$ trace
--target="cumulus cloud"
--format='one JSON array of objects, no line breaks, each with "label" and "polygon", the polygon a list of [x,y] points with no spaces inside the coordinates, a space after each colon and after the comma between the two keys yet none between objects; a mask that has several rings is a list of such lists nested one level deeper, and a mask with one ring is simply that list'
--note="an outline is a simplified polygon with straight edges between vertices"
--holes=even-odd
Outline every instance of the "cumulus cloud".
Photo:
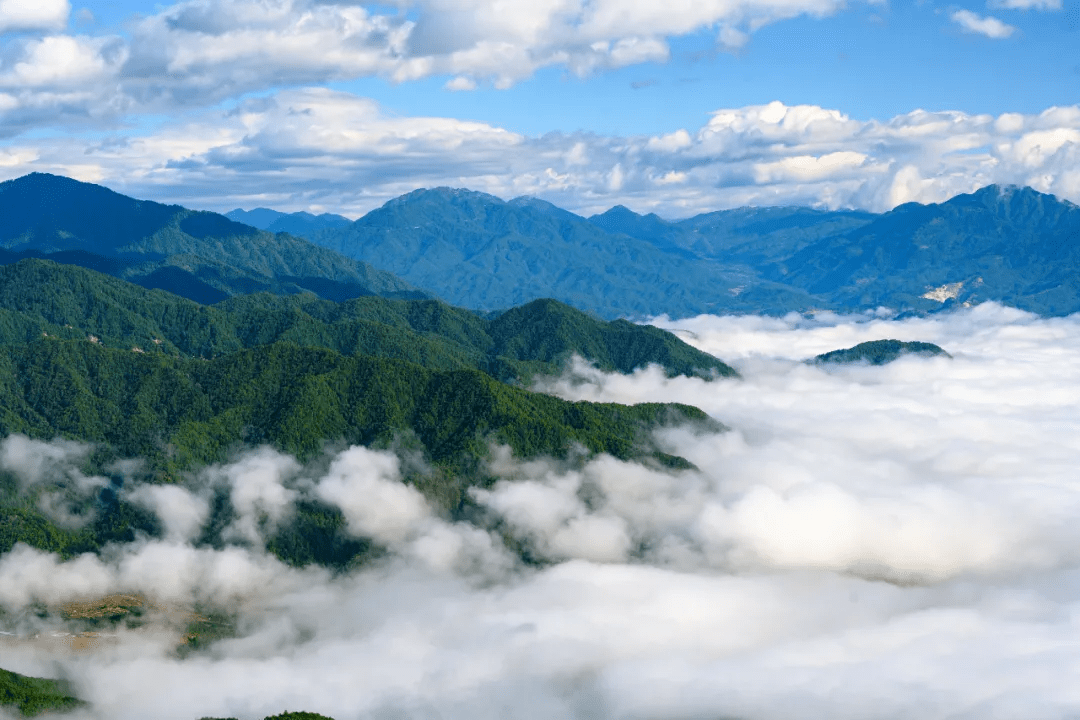
[{"label": "cumulus cloud", "polygon": [[599,213],[617,204],[671,218],[736,206],[786,204],[883,211],[905,202],[938,202],[992,183],[1025,185],[1080,203],[1080,106],[1053,107],[1036,114],[1005,113],[997,116],[917,110],[885,120],[856,120],[834,109],[778,103],[717,110],[703,127],[652,136],[605,136],[588,133],[551,133],[534,138],[485,123],[448,118],[394,116],[369,99],[326,89],[303,89],[250,100],[229,111],[214,111],[146,133],[104,140],[13,141],[0,155],[0,177],[13,178],[34,170],[53,172],[104,184],[133,196],[222,211],[238,207],[270,206],[283,210],[333,211],[355,217],[417,187],[466,187],[504,197],[534,195],[581,214]]},{"label": "cumulus cloud", "polygon": [[1062,9],[1063,5],[1061,0],[991,0],[990,7],[1023,10],[1033,9],[1040,10],[1058,10]]},{"label": "cumulus cloud", "polygon": [[226,535],[256,543],[288,517],[297,495],[296,491],[285,484],[301,468],[294,458],[264,447],[250,453],[235,463],[209,470],[213,479],[228,485],[230,489],[230,497],[236,516]]},{"label": "cumulus cloud", "polygon": [[[802,15],[822,17],[842,10],[843,0],[716,0],[658,5],[607,0],[586,3],[565,0],[488,2],[433,0],[408,0],[383,6],[320,0],[183,0],[133,18],[120,36],[56,35],[14,40],[3,48],[5,73],[0,76],[0,92],[12,93],[11,100],[0,103],[6,133],[15,134],[37,126],[109,126],[135,113],[155,113],[214,106],[220,101],[274,88],[322,84],[365,77],[382,77],[398,83],[445,75],[448,90],[470,90],[482,83],[505,89],[546,67],[558,66],[582,76],[606,69],[669,59],[669,39],[719,29],[717,43],[727,47],[743,46],[755,30],[774,22]],[[71,8],[66,0],[0,0],[0,35],[10,30],[62,31]]]},{"label": "cumulus cloud", "polygon": [[382,13],[349,3],[278,0],[270,4],[241,0],[215,2],[192,0],[174,5],[141,22],[136,29],[132,67],[166,66],[186,73],[213,93],[223,86],[273,85],[288,77],[298,82],[365,75],[384,75],[400,82],[443,73],[456,76],[451,85],[459,90],[480,79],[504,88],[546,66],[561,65],[580,75],[600,69],[668,59],[668,38],[720,27],[720,41],[726,44],[772,22],[802,15],[823,16],[837,12],[845,5],[837,0],[802,0],[739,2],[724,0],[667,4],[619,2],[615,0],[585,3],[556,0],[491,3],[475,1],[420,0],[400,3],[398,13]]},{"label": "cumulus cloud", "polygon": [[62,28],[66,23],[71,8],[68,0],[0,0],[0,34],[12,31],[23,30],[52,30]]},{"label": "cumulus cloud", "polygon": [[959,10],[952,13],[951,18],[965,33],[978,34],[993,39],[1004,39],[1009,37],[1016,31],[1015,27],[1011,26],[992,16],[982,16],[968,10]]},{"label": "cumulus cloud", "polygon": [[[943,717],[1062,718],[1080,711],[1071,683],[1080,610],[1078,452],[1080,317],[1044,319],[990,303],[928,318],[893,319],[886,309],[852,316],[712,317],[653,321],[738,366],[743,379],[706,382],[646,369],[629,376],[610,375],[581,364],[543,389],[573,399],[693,402],[733,428],[721,434],[669,427],[658,440],[695,463],[697,469],[670,471],[606,457],[522,460],[497,449],[487,467],[495,482],[473,495],[486,516],[475,524],[441,519],[401,482],[400,460],[389,452],[351,447],[317,468],[301,468],[265,449],[203,474],[276,508],[288,502],[274,487],[339,504],[355,533],[382,536],[391,546],[387,561],[345,574],[286,567],[251,544],[192,548],[180,532],[65,561],[21,545],[0,557],[0,625],[33,604],[121,591],[146,593],[168,603],[216,601],[237,615],[238,636],[181,660],[172,652],[177,636],[125,629],[83,654],[43,642],[1,640],[5,668],[42,675],[62,673],[92,705],[77,720],[262,716],[302,708],[340,718],[664,718]],[[880,337],[937,342],[954,358],[907,357],[885,366],[810,366],[804,358]],[[511,564],[503,543],[528,551],[532,565]]]}]

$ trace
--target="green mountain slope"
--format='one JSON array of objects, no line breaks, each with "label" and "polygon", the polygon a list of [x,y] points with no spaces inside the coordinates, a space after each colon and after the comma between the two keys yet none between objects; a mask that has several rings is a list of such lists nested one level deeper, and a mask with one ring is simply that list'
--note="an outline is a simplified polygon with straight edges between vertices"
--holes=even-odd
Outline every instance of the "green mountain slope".
[{"label": "green mountain slope", "polygon": [[[408,362],[361,355],[345,356],[330,350],[279,343],[243,350],[209,361],[111,349],[89,342],[44,339],[30,344],[0,349],[0,384],[4,399],[0,412],[0,434],[22,433],[46,439],[57,435],[109,445],[123,455],[151,458],[161,468],[186,468],[223,459],[229,449],[241,443],[268,444],[305,459],[322,451],[324,443],[386,444],[403,431],[413,433],[433,462],[452,463],[465,455],[485,455],[488,436],[508,444],[523,456],[564,453],[574,443],[623,458],[634,456],[637,434],[642,424],[660,421],[671,408],[649,405],[630,407],[570,402],[508,386],[477,370],[432,371]],[[704,422],[703,412],[679,406],[676,414]]]},{"label": "green mountain slope", "polygon": [[827,299],[836,308],[863,308],[881,305],[924,312],[961,303],[994,300],[1042,314],[1059,315],[1080,311],[1080,207],[1030,189],[990,186],[971,194],[957,196],[942,204],[906,204],[880,216],[857,230],[811,243],[785,261],[784,281]]},{"label": "green mountain slope", "polygon": [[493,196],[465,190],[440,188],[412,192],[389,202],[345,228],[328,230],[312,235],[312,241],[386,269],[422,287],[437,287],[439,296],[457,305],[484,310],[499,310],[548,296],[606,317],[654,315],[665,312],[682,315],[728,310],[757,311],[761,298],[768,297],[771,304],[793,310],[813,305],[802,292],[756,278],[750,269],[734,263],[719,263],[685,250],[659,247],[651,241],[606,231],[585,219],[537,199],[521,198],[507,202]]},{"label": "green mountain slope", "polygon": [[[138,457],[152,482],[185,482],[185,471],[227,460],[235,450],[264,443],[305,461],[350,444],[418,451],[434,470],[407,479],[437,508],[458,519],[472,506],[467,488],[492,482],[482,465],[493,441],[510,446],[518,457],[564,457],[575,448],[677,468],[692,467],[683,459],[665,454],[654,445],[649,430],[672,423],[694,423],[716,431],[722,428],[699,409],[679,404],[623,405],[570,402],[506,385],[477,370],[432,371],[411,363],[277,343],[207,360],[116,350],[89,342],[44,339],[25,346],[0,347],[0,436],[18,432],[42,440],[63,437],[95,444],[92,473],[105,473],[115,458]],[[106,487],[88,507],[85,498],[78,507],[91,521],[79,527],[60,525],[6,475],[0,473],[0,554],[21,542],[67,557],[100,550],[112,542],[132,542],[137,531],[154,536],[162,530],[153,516]],[[318,563],[339,568],[364,561],[378,551],[369,541],[347,537],[341,512],[318,502],[299,503],[294,521],[267,540],[267,549],[293,565]],[[216,544],[233,511],[227,504],[218,523],[212,517],[203,543]]]},{"label": "green mountain slope", "polygon": [[289,293],[307,289],[328,297],[344,297],[374,294],[417,298],[426,294],[392,275],[287,234],[271,234],[231,220],[221,215],[133,199],[99,186],[50,175],[37,173],[0,184],[0,261],[12,262],[28,255],[45,256],[90,267],[152,287],[158,287],[199,300],[257,291]]},{"label": "green mountain slope", "polygon": [[883,365],[891,362],[904,355],[912,354],[928,357],[939,356],[949,358],[949,354],[936,344],[923,342],[906,342],[893,339],[864,342],[850,348],[832,351],[818,355],[809,362],[816,364],[847,364],[864,362],[873,365]]},{"label": "green mountain slope", "polygon": [[208,307],[165,292],[152,291],[85,269],[36,259],[0,267],[0,344],[23,344],[46,338],[74,340],[93,338],[105,347],[208,358],[276,342],[331,349],[349,355],[358,353],[409,361],[431,369],[481,369],[502,380],[525,380],[536,372],[555,373],[575,353],[609,371],[628,372],[650,363],[660,363],[669,374],[736,375],[728,365],[683,343],[671,333],[622,321],[602,322],[555,301],[538,301],[490,320],[434,300],[394,300],[370,296],[333,304],[309,294],[286,296],[264,294],[239,296]]},{"label": "green mountain slope", "polygon": [[67,684],[56,680],[28,677],[12,672],[0,669],[0,707],[14,707],[21,715],[29,717],[40,715],[44,713],[68,712],[85,704],[71,695]]},{"label": "green mountain slope", "polygon": [[[95,444],[92,473],[106,473],[112,458],[141,457],[152,481],[183,481],[186,471],[225,460],[242,447],[267,444],[305,460],[352,443],[417,451],[436,471],[409,479],[438,507],[451,515],[466,511],[468,486],[486,482],[482,462],[493,442],[509,445],[519,457],[563,456],[575,449],[679,467],[688,463],[658,451],[648,429],[678,421],[720,427],[698,409],[680,405],[571,403],[499,381],[557,369],[572,354],[584,355],[607,369],[627,371],[647,362],[661,362],[667,371],[732,376],[731,368],[658,329],[599,321],[555,301],[539,301],[491,319],[432,300],[405,301],[367,296],[336,304],[311,295],[245,295],[208,307],[162,291],[152,291],[84,268],[31,259],[0,268],[0,437],[19,432],[38,439],[65,437]],[[0,473],[0,553],[21,541],[68,557],[161,530],[153,516],[107,490],[85,511],[92,520],[78,528],[59,526],[10,478]],[[319,503],[299,504],[294,522],[268,541],[268,549],[292,564],[320,563],[340,567],[362,561],[378,548],[344,533],[342,513]]]}]

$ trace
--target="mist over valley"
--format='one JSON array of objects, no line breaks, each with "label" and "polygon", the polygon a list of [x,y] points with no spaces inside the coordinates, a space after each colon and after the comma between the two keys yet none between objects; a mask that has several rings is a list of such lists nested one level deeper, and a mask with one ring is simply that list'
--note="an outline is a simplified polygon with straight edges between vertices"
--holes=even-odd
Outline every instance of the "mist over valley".
[{"label": "mist over valley", "polygon": [[[77,720],[264,718],[295,710],[336,718],[962,718],[1067,718],[1080,709],[1069,679],[1077,644],[1077,448],[1080,338],[1074,286],[1053,274],[1072,263],[1075,247],[1038,239],[1070,233],[1076,207],[1030,190],[991,188],[935,206],[904,206],[884,215],[787,208],[733,210],[673,223],[618,210],[588,220],[543,203],[446,190],[418,191],[351,225],[326,217],[312,239],[365,232],[372,256],[354,260],[286,233],[273,234],[216,215],[138,201],[68,179],[39,175],[0,185],[7,206],[0,278],[0,648],[7,698],[0,716],[15,718],[50,709]],[[899,226],[875,255],[879,275],[855,298],[840,279],[831,295],[769,273],[841,278],[868,272],[848,246],[871,247],[867,228]],[[749,289],[716,293],[755,312],[695,315],[679,298],[707,297],[698,275],[724,262],[720,279],[741,274]],[[377,264],[376,219],[386,243],[456,271],[399,279]],[[932,242],[940,255],[949,237],[965,238],[949,261],[921,261],[900,243]],[[655,284],[643,271],[669,273],[670,312],[630,283]],[[560,286],[558,262],[607,269]],[[524,268],[560,299],[537,299],[512,269]],[[638,298],[633,322],[618,318],[619,292]],[[948,283],[957,269],[984,274],[974,288]],[[1016,249],[1006,272],[986,247]],[[1024,289],[1041,267],[1042,294]],[[239,218],[278,223],[287,215],[262,214]],[[172,267],[174,285],[152,282]],[[597,265],[585,251],[610,254]]]}]

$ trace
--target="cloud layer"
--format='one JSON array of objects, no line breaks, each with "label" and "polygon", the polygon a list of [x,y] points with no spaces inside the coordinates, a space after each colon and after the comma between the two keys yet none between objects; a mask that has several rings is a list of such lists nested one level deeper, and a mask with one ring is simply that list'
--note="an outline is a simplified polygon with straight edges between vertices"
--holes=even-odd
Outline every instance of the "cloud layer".
[{"label": "cloud layer", "polygon": [[[802,15],[832,15],[846,4],[841,0],[716,0],[670,3],[562,0],[485,2],[477,0],[404,0],[380,6],[343,1],[301,0],[183,0],[130,21],[126,35],[109,38],[58,34],[10,45],[11,64],[23,68],[22,78],[0,77],[0,88],[24,88],[33,91],[13,99],[22,110],[49,102],[53,111],[101,113],[112,101],[149,110],[211,104],[225,98],[276,87],[375,76],[402,82],[433,76],[451,76],[450,86],[462,89],[483,82],[505,88],[545,67],[560,66],[581,76],[602,69],[668,59],[670,38],[701,32],[716,32],[718,43],[742,45],[750,33],[773,22]],[[71,10],[67,0],[3,0],[0,4],[0,34],[7,30],[61,31]],[[74,86],[95,90],[95,96],[51,97]],[[83,61],[56,64],[58,55]]]},{"label": "cloud layer", "polygon": [[47,143],[15,140],[0,153],[0,174],[11,179],[36,169],[102,183],[133,196],[220,210],[269,206],[284,210],[327,210],[356,216],[417,187],[447,185],[485,191],[505,198],[533,194],[587,215],[620,204],[671,218],[740,205],[798,204],[885,210],[905,202],[938,202],[992,183],[1027,185],[1080,203],[1080,106],[1052,108],[1038,114],[976,115],[918,110],[883,121],[858,121],[834,110],[813,106],[766,105],[717,110],[703,127],[656,136],[601,136],[585,133],[526,136],[484,123],[432,117],[392,117],[370,100],[324,89],[305,89],[247,101],[232,111],[211,113],[143,135],[95,141],[52,139]]},{"label": "cloud layer", "polygon": [[[519,718],[949,718],[1061,719],[1080,711],[1071,680],[1080,634],[1073,619],[1080,610],[1080,493],[1077,404],[1080,400],[1080,318],[1042,319],[990,303],[948,315],[896,321],[883,312],[857,316],[711,317],[656,322],[738,365],[744,379],[711,383],[644,370],[630,376],[607,375],[581,365],[544,387],[565,397],[615,401],[678,400],[696,403],[734,429],[718,435],[678,427],[664,432],[662,441],[697,464],[697,471],[662,471],[602,457],[585,462],[516,459],[500,449],[490,465],[499,481],[474,496],[498,524],[492,529],[440,519],[401,479],[399,458],[355,447],[312,469],[265,449],[208,472],[192,489],[217,484],[263,517],[250,526],[241,507],[234,547],[193,548],[184,541],[202,513],[197,490],[175,488],[165,537],[66,562],[24,547],[0,557],[0,601],[11,619],[31,602],[115,591],[142,591],[164,601],[225,603],[239,614],[241,635],[181,661],[168,652],[172,638],[130,629],[85,655],[27,643],[5,646],[4,663],[19,671],[66,675],[95,706],[85,717],[191,719],[210,714],[248,719],[299,707],[346,719],[398,717]],[[321,570],[286,568],[248,543],[243,531],[264,532],[274,516],[286,523],[293,498],[312,494],[341,506],[354,533],[379,539],[390,555],[368,570],[333,576]],[[937,342],[954,359],[909,357],[886,366],[809,367],[802,359],[862,341],[887,338]],[[8,469],[39,479],[78,459],[78,448],[7,439],[2,449]],[[523,567],[501,547],[505,536],[544,563]]]}]

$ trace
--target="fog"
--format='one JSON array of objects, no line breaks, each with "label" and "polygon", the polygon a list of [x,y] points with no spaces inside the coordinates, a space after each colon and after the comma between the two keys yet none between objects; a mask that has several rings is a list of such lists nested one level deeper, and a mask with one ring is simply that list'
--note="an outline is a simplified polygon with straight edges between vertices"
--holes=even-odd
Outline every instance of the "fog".
[{"label": "fog", "polygon": [[[731,429],[721,433],[672,426],[656,434],[664,449],[693,461],[697,469],[676,471],[609,458],[522,460],[496,446],[489,468],[500,481],[471,497],[490,517],[473,525],[445,518],[402,480],[405,457],[354,447],[307,467],[267,447],[194,475],[184,487],[124,486],[128,498],[159,514],[163,535],[65,562],[22,545],[0,558],[0,630],[25,634],[43,630],[31,607],[116,592],[142,592],[163,607],[215,606],[236,614],[238,636],[179,659],[177,628],[127,629],[82,651],[29,640],[0,644],[0,668],[69,679],[90,707],[73,718],[195,720],[206,715],[257,719],[289,709],[319,712],[341,720],[558,718],[647,720],[941,718],[1060,719],[1080,716],[1080,410],[1080,317],[1045,319],[988,303],[931,318],[895,320],[886,312],[849,316],[655,318],[654,322],[738,367],[739,380],[667,379],[657,367],[626,376],[605,374],[579,361],[561,377],[541,380],[537,388],[566,398],[623,402],[676,401],[697,405]],[[387,554],[365,569],[337,575],[320,568],[291,569],[259,549],[263,535],[290,518],[296,500],[308,497],[340,506],[350,533],[375,540]],[[0,445],[0,461],[24,486],[63,479],[69,492],[90,492],[102,482],[76,470],[87,449],[11,436]],[[885,337],[938,343],[952,359],[908,356],[886,366],[815,366],[802,362],[819,353]],[[225,549],[194,547],[215,489],[229,491],[236,512]],[[503,539],[538,560],[526,566]]]}]

